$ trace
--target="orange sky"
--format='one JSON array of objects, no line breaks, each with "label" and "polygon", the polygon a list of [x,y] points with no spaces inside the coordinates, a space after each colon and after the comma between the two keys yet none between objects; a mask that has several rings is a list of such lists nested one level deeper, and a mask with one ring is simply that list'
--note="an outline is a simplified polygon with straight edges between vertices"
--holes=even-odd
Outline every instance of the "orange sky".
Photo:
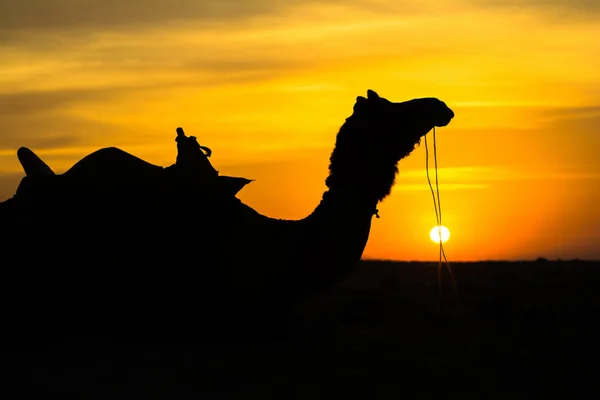
[{"label": "orange sky", "polygon": [[[265,215],[281,218],[301,218],[313,210],[325,188],[328,160],[338,128],[351,113],[355,98],[370,88],[393,102],[432,96],[445,101],[457,114],[452,124],[438,130],[439,177],[444,224],[453,232],[445,247],[449,260],[548,258],[600,258],[600,167],[600,51],[600,5],[594,0],[507,1],[501,6],[490,0],[430,0],[418,2],[362,0],[233,0],[220,2],[197,0],[101,0],[4,0],[0,7],[0,198],[12,197],[22,173],[14,152],[22,144],[41,154],[57,172],[62,172],[84,155],[103,146],[118,146],[158,165],[170,165],[175,159],[174,127],[180,126],[213,150],[212,164],[223,174],[257,179],[241,191],[239,197]],[[375,219],[365,257],[429,261],[437,258],[437,247],[427,237],[436,220],[425,173],[425,154],[423,145],[402,162],[393,194],[379,206],[381,219]]]}]

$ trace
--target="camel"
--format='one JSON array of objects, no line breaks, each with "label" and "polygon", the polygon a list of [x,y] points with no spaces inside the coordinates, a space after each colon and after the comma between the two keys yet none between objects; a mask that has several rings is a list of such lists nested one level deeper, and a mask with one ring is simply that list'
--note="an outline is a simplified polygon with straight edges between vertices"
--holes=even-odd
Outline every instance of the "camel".
[{"label": "camel", "polygon": [[[331,156],[325,192],[313,212],[299,220],[274,219],[260,214],[234,196],[249,180],[242,178],[235,184],[219,185],[218,172],[191,184],[189,177],[172,177],[162,168],[136,158],[139,168],[104,166],[100,169],[75,167],[61,177],[30,151],[21,149],[19,154],[30,182],[12,198],[0,204],[0,225],[5,233],[2,252],[5,260],[14,260],[3,268],[4,280],[11,288],[9,298],[19,292],[20,306],[56,314],[114,316],[117,311],[130,316],[149,310],[154,315],[172,315],[175,309],[194,314],[230,304],[232,310],[248,304],[270,305],[287,304],[330,287],[347,275],[360,260],[368,240],[372,219],[377,213],[377,205],[389,195],[397,174],[399,161],[409,155],[432,128],[447,126],[455,115],[444,102],[434,98],[420,98],[402,102],[391,102],[369,89],[366,97],[358,96],[351,114],[339,130]],[[113,161],[121,156],[134,157],[113,147],[95,152],[77,164],[108,154]]]}]

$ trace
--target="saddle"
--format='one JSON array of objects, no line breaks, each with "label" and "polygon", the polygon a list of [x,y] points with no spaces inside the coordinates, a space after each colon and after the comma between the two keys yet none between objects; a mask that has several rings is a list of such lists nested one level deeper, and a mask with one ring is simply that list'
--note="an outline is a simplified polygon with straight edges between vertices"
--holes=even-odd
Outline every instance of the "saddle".
[{"label": "saddle", "polygon": [[[178,187],[185,186],[215,191],[217,195],[234,196],[244,187],[253,180],[245,178],[219,175],[208,159],[213,152],[207,147],[200,146],[194,136],[187,137],[182,128],[177,128],[177,147],[178,151],[176,163],[168,167],[164,168],[151,164],[116,148],[104,149],[119,153],[121,158],[128,158],[132,164],[138,164],[138,168],[130,168],[126,165],[120,166],[122,175],[126,176],[131,181],[143,182],[149,186],[162,184],[166,182],[176,183]],[[43,193],[68,186],[87,187],[100,187],[105,188],[111,186],[111,176],[102,177],[102,172],[94,171],[88,174],[79,172],[77,179],[67,180],[70,170],[63,174],[57,174],[38,156],[30,148],[22,147],[17,150],[17,156],[24,170],[25,176],[17,189],[16,197]],[[109,156],[106,164],[111,162]],[[97,181],[103,181],[101,186]]]}]

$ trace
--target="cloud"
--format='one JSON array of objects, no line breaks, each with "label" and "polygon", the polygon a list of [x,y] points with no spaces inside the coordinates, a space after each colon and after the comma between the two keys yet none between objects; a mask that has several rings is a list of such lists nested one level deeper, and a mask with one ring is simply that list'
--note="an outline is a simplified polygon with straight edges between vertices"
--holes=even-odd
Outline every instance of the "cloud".
[{"label": "cloud", "polygon": [[234,20],[268,12],[275,12],[288,2],[281,0],[257,1],[231,0],[222,1],[202,0],[131,0],[127,1],[113,0],[5,0],[0,5],[0,27],[4,30],[67,30],[81,28],[103,29],[108,28],[127,28],[143,25],[154,25],[172,21],[193,20],[197,21]]},{"label": "cloud", "polygon": [[[478,166],[444,167],[438,169],[440,187],[444,184],[450,188],[454,187],[454,190],[464,188],[484,188],[494,182],[534,181],[545,180],[595,180],[600,179],[600,170],[566,166],[525,166],[521,167],[511,166]],[[421,170],[405,170],[400,173],[397,186],[404,186],[411,187],[412,183],[405,183],[408,181],[421,180],[425,179],[425,172]],[[418,187],[424,186],[429,190],[429,185],[426,183]],[[435,184],[433,178],[431,184]]]},{"label": "cloud", "polygon": [[71,147],[97,142],[108,135],[114,135],[117,130],[114,126],[73,116],[56,114],[57,115],[46,115],[30,116],[25,120],[19,116],[0,118],[0,129],[3,133],[0,137],[0,151],[6,151],[14,153],[18,147],[25,146],[37,149],[53,149]]},{"label": "cloud", "polygon": [[558,129],[567,132],[574,130],[581,131],[596,132],[600,123],[600,105],[589,105],[591,106],[573,107],[565,107],[548,109],[542,112],[541,116],[546,120],[549,127]]},{"label": "cloud", "polygon": [[[440,183],[439,186],[440,191],[445,192],[445,191],[468,190],[472,190],[485,189],[489,187],[489,184],[473,183]],[[401,191],[405,192],[420,191],[431,191],[431,187],[427,184],[415,184],[399,183],[394,186],[393,191]],[[433,187],[435,191],[435,184]]]},{"label": "cloud", "polygon": [[[414,15],[430,16],[437,15],[451,16],[476,10],[521,13],[525,10],[529,14],[547,16],[568,21],[575,17],[582,19],[595,17],[600,10],[600,3],[595,0],[570,1],[566,0],[509,0],[501,2],[490,0],[467,0],[412,2],[407,1],[357,0],[127,0],[3,0],[0,4],[0,44],[18,47],[26,42],[28,46],[51,47],[63,47],[67,43],[77,43],[83,47],[100,33],[115,32],[128,33],[146,31],[167,34],[184,29],[200,32],[217,29],[214,40],[219,41],[219,32],[226,33],[246,26],[261,27],[276,25],[285,25],[285,21],[304,19],[322,28],[332,23],[335,19],[348,18],[357,20],[374,15],[397,18],[397,24]],[[451,40],[453,34],[445,38]]]},{"label": "cloud", "polygon": [[273,16],[289,10],[299,12],[315,5],[349,7],[372,13],[386,13],[395,12],[404,16],[420,10],[431,13],[438,9],[444,10],[461,9],[460,3],[487,9],[505,9],[521,11],[525,8],[530,10],[555,13],[559,12],[591,17],[600,11],[600,3],[596,0],[505,0],[500,2],[493,0],[458,0],[449,2],[431,1],[419,6],[407,1],[355,0],[127,0],[3,0],[0,4],[0,31],[6,33],[23,32],[87,30],[130,30],[145,26],[154,27],[170,24],[193,22],[197,29],[224,22],[237,23],[258,16]]},{"label": "cloud", "polygon": [[[0,133],[0,150],[14,151],[21,146],[29,146],[39,149],[43,149],[75,146],[96,136],[100,135],[108,129],[109,125],[68,114],[69,107],[84,107],[95,101],[102,102],[108,101],[119,92],[109,88],[101,89],[43,91],[35,91],[8,93],[0,94]],[[85,136],[79,133],[85,132]]]},{"label": "cloud", "polygon": [[600,115],[600,105],[591,105],[589,106],[569,107],[553,108],[543,111],[541,115],[547,116],[551,116],[559,118],[579,118],[592,116],[596,116]]},{"label": "cloud", "polygon": [[545,130],[553,135],[564,142],[563,151],[573,146],[573,142],[577,143],[586,144],[579,147],[580,154],[592,152],[596,159],[600,148],[600,105],[589,105],[591,106],[573,107],[565,107],[546,109],[541,114],[545,126]]},{"label": "cloud", "polygon": [[501,10],[513,12],[520,14],[531,14],[549,17],[558,21],[568,22],[573,19],[590,20],[595,20],[600,12],[600,3],[596,0],[506,0],[499,1],[494,0],[464,0],[463,4],[468,4],[480,8],[491,10]]},{"label": "cloud", "polygon": [[[222,22],[239,23],[257,16],[276,15],[282,11],[314,5],[334,5],[348,7],[356,7],[372,12],[384,12],[398,6],[398,2],[386,4],[375,0],[126,0],[3,0],[0,4],[0,31],[6,35],[11,33],[60,32],[76,30],[90,31],[99,30],[133,30],[143,27],[154,27],[180,23],[193,22],[196,29],[217,25]],[[408,2],[404,2],[406,10],[416,8]]]},{"label": "cloud", "polygon": [[[0,94],[0,150],[7,149],[13,150],[22,145],[45,148],[79,145],[82,141],[93,142],[94,138],[119,129],[107,122],[101,110],[110,105],[121,104],[124,110],[131,108],[133,114],[139,111],[138,101],[151,95],[166,98],[180,88],[192,94],[198,87],[198,93],[211,88],[234,84],[254,83],[271,79],[285,73],[295,62],[272,59],[250,59],[238,54],[209,60],[209,56],[180,60],[178,64],[170,67],[153,65],[151,59],[140,58],[132,66],[126,62],[112,61],[108,54],[93,54],[87,61],[95,67],[62,71],[50,80],[43,78],[36,83],[35,76],[23,77],[24,81],[15,80],[4,86],[5,92]],[[96,115],[94,120],[80,116],[81,112]],[[26,89],[41,86],[45,89]]]},{"label": "cloud", "polygon": [[79,104],[91,101],[107,101],[115,92],[115,88],[104,88],[100,89],[59,90],[53,91],[31,91],[0,93],[0,118],[10,118],[11,116],[26,117],[34,116],[48,113],[63,109],[74,104]]}]

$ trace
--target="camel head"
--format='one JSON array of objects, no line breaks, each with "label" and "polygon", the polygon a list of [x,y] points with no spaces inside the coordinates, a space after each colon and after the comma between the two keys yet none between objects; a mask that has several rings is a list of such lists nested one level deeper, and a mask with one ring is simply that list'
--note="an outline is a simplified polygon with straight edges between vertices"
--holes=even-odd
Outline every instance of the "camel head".
[{"label": "camel head", "polygon": [[420,142],[421,138],[435,127],[447,126],[454,116],[453,111],[443,102],[435,98],[420,98],[402,102],[393,102],[381,97],[372,90],[367,90],[367,97],[358,96],[352,114],[341,128],[336,139],[336,147],[331,155],[330,174],[326,181],[327,187],[338,184],[346,186],[350,185],[362,192],[373,192],[379,201],[388,195],[393,185],[399,160],[409,155]]},{"label": "camel head", "polygon": [[357,131],[357,136],[366,135],[359,139],[373,150],[377,149],[380,156],[389,156],[397,162],[409,154],[419,142],[422,137],[435,127],[442,127],[448,125],[454,115],[453,111],[443,102],[435,98],[421,98],[403,102],[393,102],[381,97],[375,91],[367,90],[367,98],[358,95],[351,118],[356,124],[364,129]]}]

